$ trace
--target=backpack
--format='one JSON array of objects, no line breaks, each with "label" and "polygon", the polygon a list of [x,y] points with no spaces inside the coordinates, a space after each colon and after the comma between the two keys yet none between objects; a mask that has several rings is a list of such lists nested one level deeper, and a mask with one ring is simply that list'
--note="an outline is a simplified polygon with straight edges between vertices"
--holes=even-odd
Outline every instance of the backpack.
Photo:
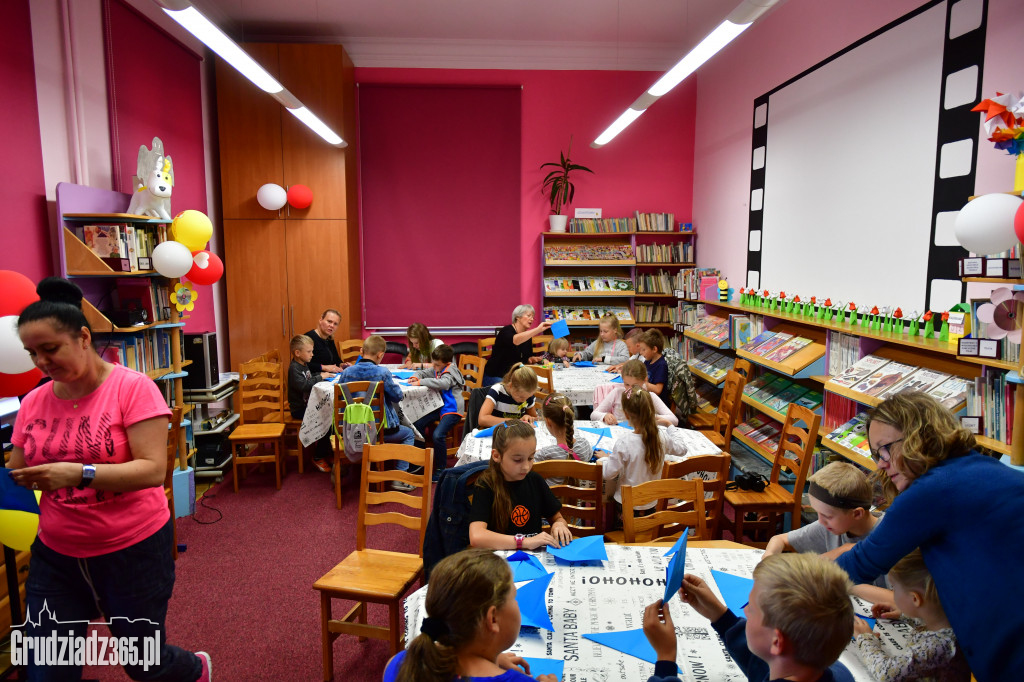
[{"label": "backpack", "polygon": [[423,548],[424,583],[428,581],[431,570],[440,560],[469,546],[469,515],[471,511],[470,492],[470,481],[477,477],[489,467],[489,459],[444,470],[438,480],[432,505],[432,510],[424,535]]},{"label": "backpack", "polygon": [[694,380],[687,364],[675,350],[667,349],[664,354],[668,368],[668,389],[678,415],[684,418],[697,412],[698,404]]},{"label": "backpack", "polygon": [[335,423],[335,432],[341,437],[345,454],[351,462],[357,462],[361,460],[364,444],[373,445],[377,443],[377,433],[378,429],[371,404],[374,396],[379,387],[379,382],[371,382],[362,403],[356,402],[347,385],[341,385],[345,408],[342,415],[343,422],[339,428]]}]

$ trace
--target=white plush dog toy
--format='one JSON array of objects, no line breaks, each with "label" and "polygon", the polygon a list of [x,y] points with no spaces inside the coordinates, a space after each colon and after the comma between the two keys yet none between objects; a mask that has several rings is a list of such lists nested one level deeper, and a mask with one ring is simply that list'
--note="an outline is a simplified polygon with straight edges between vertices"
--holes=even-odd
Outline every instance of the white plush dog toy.
[{"label": "white plush dog toy", "polygon": [[137,167],[138,175],[133,178],[134,192],[128,210],[130,214],[151,216],[171,221],[171,212],[170,199],[174,182],[172,158],[164,155],[162,141],[157,137],[153,137],[152,149],[148,150],[144,145],[140,146]]}]

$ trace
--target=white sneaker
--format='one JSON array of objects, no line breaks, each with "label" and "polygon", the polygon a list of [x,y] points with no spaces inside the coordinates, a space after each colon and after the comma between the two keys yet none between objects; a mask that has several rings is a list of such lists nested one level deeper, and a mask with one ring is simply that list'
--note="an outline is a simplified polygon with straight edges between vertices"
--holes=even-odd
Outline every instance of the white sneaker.
[{"label": "white sneaker", "polygon": [[397,491],[408,492],[414,490],[416,486],[409,484],[402,481],[393,481],[391,484],[392,489]]}]

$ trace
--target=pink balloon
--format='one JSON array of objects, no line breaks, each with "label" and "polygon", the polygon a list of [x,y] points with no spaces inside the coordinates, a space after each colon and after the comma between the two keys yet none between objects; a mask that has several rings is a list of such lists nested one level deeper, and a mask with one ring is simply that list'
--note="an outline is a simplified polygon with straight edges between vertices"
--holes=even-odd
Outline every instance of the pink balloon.
[{"label": "pink balloon", "polygon": [[1022,203],[1015,212],[1014,221],[1014,229],[1018,240],[1024,242],[1024,203]]},{"label": "pink balloon", "polygon": [[193,264],[186,277],[194,283],[201,285],[211,285],[219,279],[223,275],[224,267],[222,260],[215,254],[205,250],[193,252]]}]

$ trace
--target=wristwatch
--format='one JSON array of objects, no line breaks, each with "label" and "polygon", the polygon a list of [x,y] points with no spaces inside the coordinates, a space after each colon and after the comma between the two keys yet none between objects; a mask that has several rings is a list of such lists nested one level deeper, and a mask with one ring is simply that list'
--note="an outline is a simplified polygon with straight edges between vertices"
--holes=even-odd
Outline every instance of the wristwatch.
[{"label": "wristwatch", "polygon": [[96,467],[92,464],[84,464],[82,471],[82,478],[80,483],[76,487],[77,489],[82,490],[89,486],[95,478],[96,472]]},{"label": "wristwatch", "polygon": [[515,535],[516,547],[517,550],[522,550],[524,541],[526,536],[522,534]]}]

